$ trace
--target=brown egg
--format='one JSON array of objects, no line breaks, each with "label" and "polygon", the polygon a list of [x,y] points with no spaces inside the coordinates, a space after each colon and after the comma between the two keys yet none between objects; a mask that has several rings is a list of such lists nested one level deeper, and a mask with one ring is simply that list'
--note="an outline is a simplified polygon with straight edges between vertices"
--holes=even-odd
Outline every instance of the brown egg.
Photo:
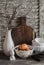
[{"label": "brown egg", "polygon": [[18,48],[20,50],[22,50],[21,44]]},{"label": "brown egg", "polygon": [[21,45],[22,49],[26,50],[24,49],[28,48],[28,45],[27,44],[23,44]]},{"label": "brown egg", "polygon": [[24,43],[20,45],[18,49],[21,50],[26,50],[26,51],[30,50],[30,49],[26,43]]},{"label": "brown egg", "polygon": [[27,51],[31,50],[28,48],[30,47],[26,48],[26,52]]}]

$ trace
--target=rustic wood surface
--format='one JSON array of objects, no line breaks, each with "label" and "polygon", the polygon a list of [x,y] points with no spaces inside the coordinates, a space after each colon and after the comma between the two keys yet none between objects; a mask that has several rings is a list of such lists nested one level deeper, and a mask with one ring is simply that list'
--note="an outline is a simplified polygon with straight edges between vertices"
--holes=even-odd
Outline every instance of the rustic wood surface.
[{"label": "rustic wood surface", "polygon": [[40,61],[37,61],[33,59],[30,57],[28,58],[30,59],[19,59],[21,58],[14,60],[16,61],[11,61],[8,59],[10,58],[3,54],[5,53],[1,52],[0,52],[0,65],[44,65],[44,59]]},{"label": "rustic wood surface", "polygon": [[5,60],[0,60],[0,65],[44,65],[44,61],[38,62],[31,60],[17,60],[13,61]]}]

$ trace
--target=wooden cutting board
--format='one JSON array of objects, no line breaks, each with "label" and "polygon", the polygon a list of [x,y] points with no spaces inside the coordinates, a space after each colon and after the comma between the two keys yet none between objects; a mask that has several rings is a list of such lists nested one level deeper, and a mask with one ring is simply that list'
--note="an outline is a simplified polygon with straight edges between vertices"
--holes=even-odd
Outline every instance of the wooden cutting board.
[{"label": "wooden cutting board", "polygon": [[13,28],[11,33],[13,41],[14,41],[15,46],[23,43],[26,43],[31,45],[32,44],[32,40],[36,37],[36,33],[34,31],[32,27],[26,25],[26,17],[19,17],[18,19],[21,24],[17,27]]}]

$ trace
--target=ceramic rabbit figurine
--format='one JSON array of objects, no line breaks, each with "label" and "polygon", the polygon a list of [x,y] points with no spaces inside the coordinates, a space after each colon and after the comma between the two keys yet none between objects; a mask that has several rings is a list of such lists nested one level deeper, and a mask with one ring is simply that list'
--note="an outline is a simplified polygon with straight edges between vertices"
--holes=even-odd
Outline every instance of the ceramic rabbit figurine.
[{"label": "ceramic rabbit figurine", "polygon": [[11,30],[9,30],[6,32],[6,36],[3,44],[3,49],[4,53],[8,56],[10,56],[10,60],[15,60],[14,53],[14,45],[11,35]]}]

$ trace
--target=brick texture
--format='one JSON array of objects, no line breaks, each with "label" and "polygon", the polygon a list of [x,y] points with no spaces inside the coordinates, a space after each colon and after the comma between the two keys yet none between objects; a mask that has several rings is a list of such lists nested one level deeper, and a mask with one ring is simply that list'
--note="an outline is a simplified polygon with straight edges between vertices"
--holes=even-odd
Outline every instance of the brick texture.
[{"label": "brick texture", "polygon": [[[27,18],[26,22],[27,26],[29,26],[33,27],[36,33],[37,38],[38,36],[38,0],[6,0],[8,1],[4,0],[0,0],[0,49],[2,49],[3,42],[5,37],[5,33],[7,29],[8,24],[8,20],[6,19],[6,15],[7,15],[11,16],[13,12],[13,8],[19,6],[17,5],[21,4],[20,7],[17,8],[17,12],[16,17],[22,16],[26,16]],[[12,20],[12,24],[13,26],[17,26],[17,22],[16,24],[15,20]],[[44,5],[40,6],[42,7]],[[44,0],[40,0],[42,1]],[[42,9],[41,11],[43,11]],[[27,14],[27,12],[28,12],[28,13]],[[42,15],[41,16],[42,18]],[[43,18],[43,20],[44,20],[44,19]],[[44,8],[44,7],[43,7],[43,8]]]},{"label": "brick texture", "polygon": [[40,36],[44,38],[44,0],[40,0]]}]

